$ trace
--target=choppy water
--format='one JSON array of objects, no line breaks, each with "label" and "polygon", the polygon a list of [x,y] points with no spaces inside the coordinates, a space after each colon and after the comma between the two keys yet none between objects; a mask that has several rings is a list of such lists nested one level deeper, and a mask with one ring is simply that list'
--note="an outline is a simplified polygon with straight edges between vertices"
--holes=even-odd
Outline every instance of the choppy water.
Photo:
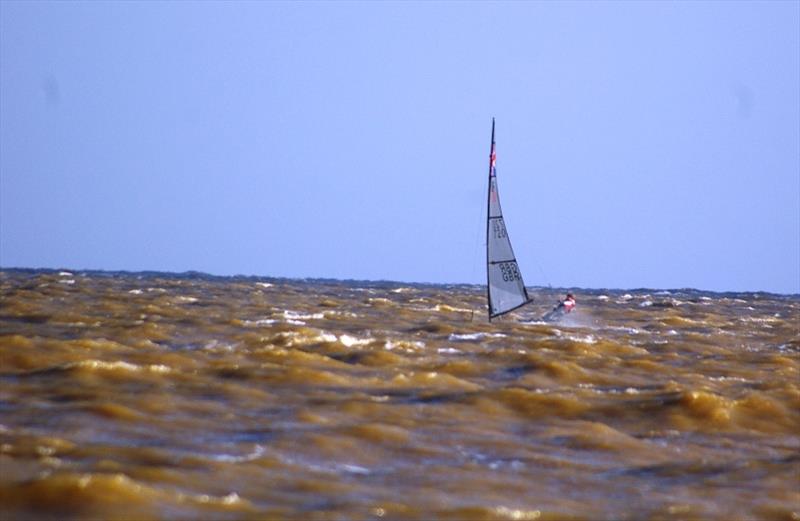
[{"label": "choppy water", "polygon": [[800,519],[800,297],[759,294],[717,294],[692,291],[576,291],[579,307],[563,324],[519,323],[549,309],[559,295],[549,290],[534,290],[539,304],[490,325],[486,320],[483,287],[439,286],[207,277],[195,275],[42,272],[7,270],[0,273],[0,519],[140,519],[155,518],[252,519]]}]

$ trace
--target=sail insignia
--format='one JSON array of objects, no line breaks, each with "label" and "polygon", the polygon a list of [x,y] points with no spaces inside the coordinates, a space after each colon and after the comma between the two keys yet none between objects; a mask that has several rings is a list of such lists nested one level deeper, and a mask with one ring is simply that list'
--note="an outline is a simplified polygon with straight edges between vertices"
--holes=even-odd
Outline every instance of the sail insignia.
[{"label": "sail insignia", "polygon": [[493,118],[492,125],[492,134],[489,171],[489,183],[487,211],[487,291],[489,314],[490,319],[514,310],[532,301],[528,296],[518,264],[515,258],[508,233],[502,213],[497,186],[496,164],[495,124]]}]

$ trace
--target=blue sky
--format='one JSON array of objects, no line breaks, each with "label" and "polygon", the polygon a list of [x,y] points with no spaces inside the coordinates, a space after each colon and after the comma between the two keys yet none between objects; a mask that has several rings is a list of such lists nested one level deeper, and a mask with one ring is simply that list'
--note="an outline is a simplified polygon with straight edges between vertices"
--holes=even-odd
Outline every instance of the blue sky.
[{"label": "blue sky", "polygon": [[491,118],[497,118],[498,181],[506,222],[527,285],[627,288],[641,287],[800,292],[800,2],[471,2],[467,3],[21,2],[0,2],[0,266],[183,271],[274,276],[376,279],[428,282],[481,282],[484,276],[486,181]]}]

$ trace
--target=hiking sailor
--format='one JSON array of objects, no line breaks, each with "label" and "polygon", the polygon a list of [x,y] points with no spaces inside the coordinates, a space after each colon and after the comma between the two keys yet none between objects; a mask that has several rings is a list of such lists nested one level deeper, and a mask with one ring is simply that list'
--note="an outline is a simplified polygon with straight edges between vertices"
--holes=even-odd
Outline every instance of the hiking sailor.
[{"label": "hiking sailor", "polygon": [[561,301],[548,313],[544,316],[542,320],[547,321],[552,321],[561,318],[572,311],[576,305],[576,300],[572,293],[567,293],[565,299]]}]

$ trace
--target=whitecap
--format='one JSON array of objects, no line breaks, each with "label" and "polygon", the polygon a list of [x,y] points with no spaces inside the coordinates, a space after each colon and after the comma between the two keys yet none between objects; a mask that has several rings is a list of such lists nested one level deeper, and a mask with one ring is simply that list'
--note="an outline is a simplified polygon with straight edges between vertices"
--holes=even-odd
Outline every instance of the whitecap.
[{"label": "whitecap", "polygon": [[239,463],[251,461],[260,458],[265,452],[265,448],[261,445],[256,445],[253,451],[248,454],[242,455],[240,456],[224,454],[217,454],[210,456],[210,459],[216,461],[232,463]]},{"label": "whitecap", "polygon": [[358,465],[350,464],[340,464],[335,467],[339,470],[349,473],[353,474],[366,475],[371,474],[370,470],[364,467]]},{"label": "whitecap", "polygon": [[221,343],[215,340],[208,343],[201,348],[206,351],[217,352],[232,352],[236,349],[234,345]]},{"label": "whitecap", "polygon": [[495,508],[495,513],[499,516],[517,521],[526,520],[534,520],[541,517],[541,510],[527,510],[513,509],[503,506],[499,506]]},{"label": "whitecap", "polygon": [[455,307],[444,304],[438,304],[431,308],[430,311],[441,312],[454,312],[469,313],[473,311],[472,309],[462,308]]},{"label": "whitecap", "polygon": [[494,460],[488,463],[488,467],[492,470],[497,470],[503,468],[509,468],[515,471],[519,471],[525,468],[525,463],[515,459],[510,461],[500,460]]},{"label": "whitecap", "polygon": [[567,335],[563,338],[576,342],[588,344],[593,344],[597,343],[597,339],[592,335],[579,336],[575,335]]},{"label": "whitecap", "polygon": [[245,320],[241,323],[247,327],[255,327],[273,325],[279,321],[275,319],[260,319],[258,320]]},{"label": "whitecap", "polygon": [[122,361],[108,362],[94,359],[70,363],[63,367],[70,368],[77,367],[94,369],[109,370],[124,370],[133,372],[145,370],[158,373],[170,373],[172,369],[165,365],[159,364],[150,364],[143,366]]},{"label": "whitecap", "polygon": [[369,338],[363,339],[352,336],[345,334],[339,336],[338,341],[347,347],[366,345],[370,343],[375,340],[373,338]]},{"label": "whitecap", "polygon": [[471,333],[459,334],[453,333],[449,335],[448,340],[456,342],[459,341],[465,341],[480,340],[484,338],[502,338],[508,336],[501,333],[485,333],[481,332],[479,333]]},{"label": "whitecap", "polygon": [[315,335],[311,335],[294,331],[285,331],[277,334],[272,338],[279,339],[286,339],[288,344],[293,346],[314,344],[315,343],[332,343],[337,341],[338,337],[334,334],[321,331]]},{"label": "whitecap", "polygon": [[419,350],[424,349],[426,345],[423,341],[412,341],[398,340],[400,341],[387,340],[385,343],[385,350],[391,350],[398,349],[404,351],[411,352]]},{"label": "whitecap", "polygon": [[323,314],[324,318],[329,318],[329,316],[338,317],[351,318],[355,318],[359,316],[359,314],[348,311],[344,311],[332,310],[330,311],[325,311]]},{"label": "whitecap", "polygon": [[307,461],[305,458],[298,458],[277,452],[276,457],[286,464],[292,465],[303,466],[315,472],[326,473],[325,474],[346,472],[351,474],[368,475],[372,473],[368,468],[362,466],[349,463],[315,463]]},{"label": "whitecap", "polygon": [[283,316],[287,321],[294,320],[300,320],[321,319],[325,318],[323,313],[306,314],[290,310],[283,310]]},{"label": "whitecap", "polygon": [[610,326],[606,328],[607,330],[620,331],[630,334],[642,334],[646,333],[646,332],[637,328],[632,327],[618,326]]},{"label": "whitecap", "polygon": [[719,377],[707,377],[709,380],[714,381],[721,381],[719,382],[732,381],[746,383],[750,380],[747,380],[747,379],[739,377],[717,376]]},{"label": "whitecap", "polygon": [[242,500],[236,492],[232,492],[224,497],[212,496],[207,494],[203,494],[199,495],[189,496],[194,500],[201,503],[211,503],[228,505],[240,502]]},{"label": "whitecap", "polygon": [[779,322],[780,320],[774,316],[769,317],[743,317],[739,318],[740,321],[745,322],[750,322],[754,323],[765,324]]}]

